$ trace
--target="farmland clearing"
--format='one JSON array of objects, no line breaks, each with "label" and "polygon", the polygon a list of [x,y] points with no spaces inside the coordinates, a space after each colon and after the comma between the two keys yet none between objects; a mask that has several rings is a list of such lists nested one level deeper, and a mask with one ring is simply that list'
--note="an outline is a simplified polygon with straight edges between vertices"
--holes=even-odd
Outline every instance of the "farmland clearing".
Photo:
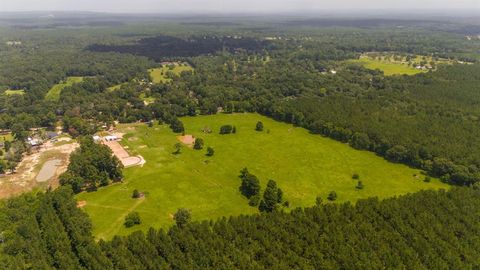
[{"label": "farmland clearing", "polygon": [[[184,145],[179,153],[174,154],[175,145],[179,143],[178,134],[173,133],[167,125],[126,124],[117,126],[118,132],[125,133],[121,143],[131,155],[141,155],[147,162],[143,165],[124,169],[124,182],[100,188],[95,192],[81,193],[76,196],[93,221],[96,238],[109,239],[117,234],[125,235],[139,229],[144,230],[152,226],[167,228],[174,223],[172,217],[178,208],[190,209],[194,220],[214,219],[226,216],[258,213],[257,208],[248,206],[248,200],[239,193],[239,171],[245,167],[259,178],[263,189],[269,179],[275,179],[290,204],[290,208],[313,206],[318,195],[325,199],[332,190],[338,194],[338,202],[353,201],[374,196],[384,198],[429,189],[449,188],[437,179],[425,182],[423,172],[400,164],[390,163],[370,152],[355,150],[348,145],[319,135],[310,134],[307,130],[273,120],[257,114],[218,114],[211,116],[181,117],[185,127],[185,134],[204,139],[205,147],[201,150],[195,150]],[[123,217],[131,211],[137,211],[142,219],[142,224],[128,229],[123,226]],[[219,127],[226,124],[235,125],[236,134],[219,135]],[[142,200],[131,199],[134,188],[146,195]],[[362,190],[356,189],[357,181],[351,177],[357,173],[365,186]],[[256,121],[262,121],[265,127],[263,132],[255,131]],[[207,145],[215,149],[215,154],[209,158],[206,154]],[[205,130],[214,131],[209,134]]]}]

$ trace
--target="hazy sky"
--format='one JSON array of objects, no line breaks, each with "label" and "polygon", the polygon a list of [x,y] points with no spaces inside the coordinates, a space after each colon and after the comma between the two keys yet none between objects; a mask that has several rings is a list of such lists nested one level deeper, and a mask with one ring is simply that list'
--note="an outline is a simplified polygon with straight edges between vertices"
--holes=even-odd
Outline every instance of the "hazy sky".
[{"label": "hazy sky", "polygon": [[236,12],[240,13],[245,12],[263,12],[314,11],[331,10],[374,9],[382,9],[403,10],[410,9],[414,10],[423,9],[444,9],[448,10],[453,9],[465,9],[470,10],[475,9],[480,10],[480,0],[0,0],[0,11],[96,11],[119,12],[154,12],[158,13],[187,12]]}]

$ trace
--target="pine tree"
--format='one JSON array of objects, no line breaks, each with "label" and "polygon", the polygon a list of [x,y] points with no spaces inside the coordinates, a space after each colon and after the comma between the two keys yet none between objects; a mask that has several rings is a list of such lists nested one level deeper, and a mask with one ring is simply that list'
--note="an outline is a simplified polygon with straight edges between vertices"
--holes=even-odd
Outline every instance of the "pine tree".
[{"label": "pine tree", "polygon": [[279,190],[275,181],[271,180],[269,180],[269,181],[263,195],[263,199],[260,203],[259,210],[263,212],[272,212],[276,210],[277,209],[277,205],[279,201]]}]

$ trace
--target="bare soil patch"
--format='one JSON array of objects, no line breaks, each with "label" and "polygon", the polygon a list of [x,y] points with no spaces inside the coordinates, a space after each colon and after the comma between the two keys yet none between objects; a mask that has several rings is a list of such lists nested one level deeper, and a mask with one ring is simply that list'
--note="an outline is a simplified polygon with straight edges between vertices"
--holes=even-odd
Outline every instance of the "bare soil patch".
[{"label": "bare soil patch", "polygon": [[81,208],[87,205],[87,201],[83,200],[81,201],[77,201],[77,208]]},{"label": "bare soil patch", "polygon": [[184,144],[189,146],[193,146],[193,145],[195,142],[195,137],[192,135],[185,135],[181,136],[177,136],[177,139]]},{"label": "bare soil patch", "polygon": [[117,158],[121,161],[124,167],[129,167],[138,165],[142,165],[146,162],[145,161],[140,155],[136,156],[130,156],[130,155],[121,144],[117,141],[104,141],[103,143],[109,147]]},{"label": "bare soil patch", "polygon": [[[50,187],[55,188],[59,185],[58,178],[62,173],[66,171],[69,161],[70,154],[79,146],[76,142],[72,143],[57,145],[54,144],[49,141],[42,145],[41,147],[29,154],[25,154],[22,160],[18,165],[15,173],[6,175],[0,178],[0,198],[6,198],[14,196],[24,192],[30,191],[37,187],[41,187],[45,188]],[[58,160],[55,172],[46,180],[42,181],[37,181],[36,177],[41,170],[42,166],[50,159]]]}]

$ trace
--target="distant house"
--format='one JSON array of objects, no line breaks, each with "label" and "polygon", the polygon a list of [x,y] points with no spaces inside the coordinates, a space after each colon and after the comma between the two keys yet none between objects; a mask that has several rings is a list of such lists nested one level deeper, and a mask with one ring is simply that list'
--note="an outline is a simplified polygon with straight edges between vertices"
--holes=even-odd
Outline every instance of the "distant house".
[{"label": "distant house", "polygon": [[46,136],[48,139],[52,139],[58,137],[58,133],[56,132],[48,132],[47,131]]},{"label": "distant house", "polygon": [[40,139],[28,137],[27,139],[27,143],[31,145],[32,146],[39,146],[43,143],[42,142]]},{"label": "distant house", "polygon": [[97,135],[96,135],[92,136],[92,137],[95,142],[99,142],[101,139],[101,137]]},{"label": "distant house", "polygon": [[118,137],[114,135],[107,135],[109,136],[105,136],[104,139],[107,141],[114,141],[118,140]]}]

